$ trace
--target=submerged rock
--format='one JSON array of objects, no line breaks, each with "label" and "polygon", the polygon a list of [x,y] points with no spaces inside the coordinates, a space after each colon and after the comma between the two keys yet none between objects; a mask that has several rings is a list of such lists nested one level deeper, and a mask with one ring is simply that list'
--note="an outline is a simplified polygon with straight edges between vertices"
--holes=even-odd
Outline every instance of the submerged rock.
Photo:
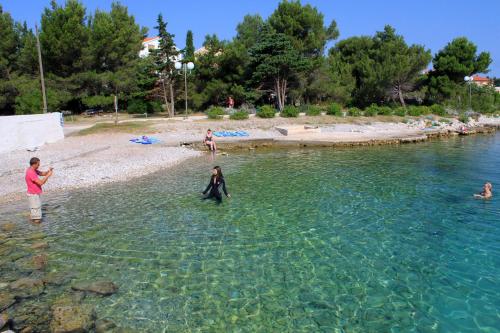
[{"label": "submerged rock", "polygon": [[16,226],[15,225],[14,223],[8,222],[0,225],[0,229],[5,232],[9,232],[14,230]]},{"label": "submerged rock", "polygon": [[107,296],[111,295],[117,292],[118,288],[113,282],[107,281],[98,281],[94,282],[79,282],[72,285],[72,289],[77,291],[81,291],[92,292],[100,295]]},{"label": "submerged rock", "polygon": [[81,305],[77,306],[57,306],[53,308],[52,317],[50,328],[52,333],[84,333],[90,331],[94,326],[95,315],[93,306],[88,305]]},{"label": "submerged rock", "polygon": [[13,292],[13,294],[17,297],[23,298],[27,298],[40,295],[44,290],[44,285],[42,280],[38,279],[22,278],[10,284],[10,288]]},{"label": "submerged rock", "polygon": [[4,328],[7,324],[9,321],[9,316],[5,313],[1,313],[0,316],[0,329]]},{"label": "submerged rock", "polygon": [[35,268],[35,269],[40,270],[44,269],[48,262],[48,258],[47,254],[43,253],[44,254],[40,254],[33,257],[33,264]]},{"label": "submerged rock", "polygon": [[114,332],[117,327],[117,326],[112,320],[108,319],[104,318],[106,319],[101,319],[96,322],[95,327],[95,332],[98,333],[109,333]]},{"label": "submerged rock", "polygon": [[43,249],[47,249],[49,246],[50,245],[46,242],[42,242],[44,241],[40,242],[37,242],[31,245],[30,248],[36,250]]},{"label": "submerged rock", "polygon": [[0,312],[1,312],[13,305],[16,301],[13,295],[4,292],[0,292]]},{"label": "submerged rock", "polygon": [[55,271],[57,272],[50,272],[43,277],[42,279],[45,284],[54,285],[62,285],[68,283],[69,281],[73,276],[73,274],[65,272],[59,272]]}]

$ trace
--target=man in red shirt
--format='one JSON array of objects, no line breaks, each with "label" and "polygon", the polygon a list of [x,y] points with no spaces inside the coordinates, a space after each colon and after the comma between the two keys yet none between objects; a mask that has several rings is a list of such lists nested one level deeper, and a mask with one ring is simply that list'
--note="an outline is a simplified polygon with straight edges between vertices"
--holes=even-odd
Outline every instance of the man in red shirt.
[{"label": "man in red shirt", "polygon": [[[42,218],[41,199],[42,187],[53,174],[53,168],[49,168],[49,170],[44,172],[39,171],[38,169],[40,165],[40,159],[36,157],[30,158],[30,167],[26,171],[25,179],[27,186],[27,194],[29,202],[30,210],[30,217],[32,221],[36,223],[40,223]],[[43,176],[43,178],[39,178],[39,176]]]}]

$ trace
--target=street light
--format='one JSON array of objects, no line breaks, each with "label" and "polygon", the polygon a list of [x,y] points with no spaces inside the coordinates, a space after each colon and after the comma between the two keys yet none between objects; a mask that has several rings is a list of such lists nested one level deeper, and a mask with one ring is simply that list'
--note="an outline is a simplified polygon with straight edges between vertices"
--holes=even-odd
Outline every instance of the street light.
[{"label": "street light", "polygon": [[465,76],[464,79],[464,81],[468,83],[469,87],[469,111],[473,110],[472,109],[471,104],[471,85],[473,81],[473,77],[471,76]]},{"label": "street light", "polygon": [[185,117],[187,120],[188,114],[188,102],[187,83],[187,70],[191,70],[194,69],[194,63],[192,62],[183,63],[181,62],[175,62],[175,70],[179,70],[183,69],[184,71],[185,94]]}]

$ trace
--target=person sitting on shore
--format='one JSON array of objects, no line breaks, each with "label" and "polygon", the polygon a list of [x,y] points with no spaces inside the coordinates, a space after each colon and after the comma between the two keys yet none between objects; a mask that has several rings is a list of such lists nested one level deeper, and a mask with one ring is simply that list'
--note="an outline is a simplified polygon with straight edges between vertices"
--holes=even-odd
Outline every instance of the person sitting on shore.
[{"label": "person sitting on shore", "polygon": [[202,199],[206,199],[215,198],[218,203],[222,203],[222,196],[219,189],[222,185],[222,189],[227,198],[231,197],[226,188],[225,180],[220,167],[219,166],[215,166],[212,171],[212,175],[209,183],[206,189],[201,193],[204,195],[209,194]]},{"label": "person sitting on shore", "polygon": [[492,189],[492,185],[490,182],[486,182],[483,187],[483,191],[479,194],[475,194],[474,197],[482,199],[489,199],[493,196]]},{"label": "person sitting on shore", "polygon": [[216,148],[216,144],[211,129],[208,129],[205,137],[203,143],[208,147],[210,151],[214,151],[218,148]]},{"label": "person sitting on shore", "polygon": [[[42,219],[41,198],[42,191],[42,187],[53,174],[53,170],[52,166],[48,171],[43,172],[38,170],[40,165],[40,159],[36,157],[30,158],[30,167],[26,170],[25,179],[27,186],[27,194],[29,203],[30,211],[30,216],[31,220],[35,223],[40,223]],[[39,176],[43,176],[45,178],[39,178]]]}]

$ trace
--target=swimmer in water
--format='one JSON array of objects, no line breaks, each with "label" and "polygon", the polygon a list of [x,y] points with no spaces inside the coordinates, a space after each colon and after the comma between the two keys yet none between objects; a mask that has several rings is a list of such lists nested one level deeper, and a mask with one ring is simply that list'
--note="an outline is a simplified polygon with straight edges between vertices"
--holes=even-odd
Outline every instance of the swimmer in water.
[{"label": "swimmer in water", "polygon": [[490,182],[486,182],[483,187],[483,191],[479,194],[474,194],[475,199],[476,198],[483,199],[489,199],[493,196],[492,191],[492,185]]},{"label": "swimmer in water", "polygon": [[207,187],[202,193],[205,195],[204,199],[215,198],[218,203],[222,203],[222,196],[219,189],[222,185],[222,189],[225,195],[229,198],[231,197],[226,188],[224,177],[221,170],[220,166],[215,166],[212,171],[212,175],[210,179],[210,182]]}]

